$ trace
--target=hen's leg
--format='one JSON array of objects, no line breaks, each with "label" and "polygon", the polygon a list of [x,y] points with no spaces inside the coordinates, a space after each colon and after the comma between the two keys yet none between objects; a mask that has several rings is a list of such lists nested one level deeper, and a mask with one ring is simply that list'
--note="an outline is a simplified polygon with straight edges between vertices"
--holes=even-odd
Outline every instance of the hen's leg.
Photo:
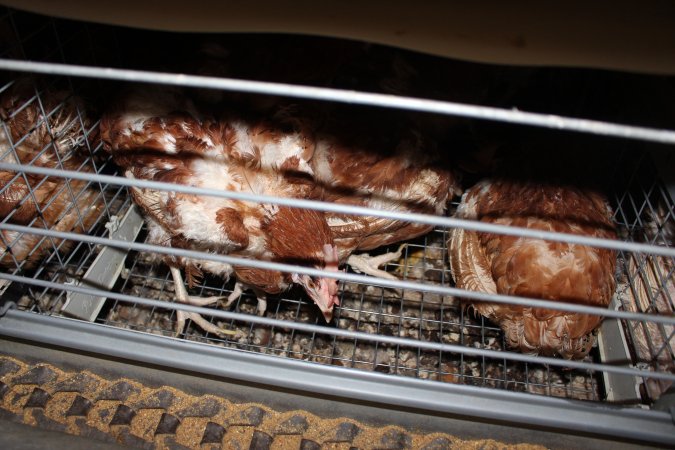
[{"label": "hen's leg", "polygon": [[267,308],[267,294],[263,291],[262,290],[253,288],[254,294],[256,295],[257,301],[257,314],[262,317],[265,313]]},{"label": "hen's leg", "polygon": [[221,296],[211,296],[205,297],[188,295],[179,269],[171,267],[171,272],[174,279],[174,285],[180,285],[180,287],[176,286],[175,290],[177,297],[180,295],[180,302],[196,306],[209,306],[217,303],[227,297]]},{"label": "hen's leg", "polygon": [[350,255],[346,262],[353,269],[357,272],[377,277],[393,280],[398,280],[398,278],[391,274],[383,270],[379,269],[379,267],[387,263],[400,259],[407,244],[402,244],[397,251],[375,256],[371,256],[367,254]]},{"label": "hen's leg", "polygon": [[225,305],[226,308],[230,307],[231,304],[240,297],[243,292],[243,286],[240,282],[236,281],[235,284],[233,291],[227,298]]},{"label": "hen's leg", "polygon": [[[169,267],[174,281],[174,289],[177,302],[199,306],[204,306],[216,303],[224,297],[200,297],[190,296],[186,289],[179,269],[174,267]],[[236,333],[233,331],[225,330],[209,322],[199,314],[185,311],[177,310],[176,336],[180,335],[185,327],[185,323],[188,318],[193,321],[205,331],[221,336]]]},{"label": "hen's leg", "polygon": [[225,305],[225,307],[229,307],[234,301],[238,299],[246,288],[253,290],[257,298],[257,314],[261,316],[265,313],[267,307],[266,294],[264,291],[252,287],[248,287],[242,283],[241,284],[238,280],[235,284],[233,291],[227,298]]},{"label": "hen's leg", "polygon": [[257,314],[260,316],[264,316],[265,313],[267,308],[267,304],[266,295],[262,295],[264,296],[258,296],[257,299],[258,303],[257,304]]}]

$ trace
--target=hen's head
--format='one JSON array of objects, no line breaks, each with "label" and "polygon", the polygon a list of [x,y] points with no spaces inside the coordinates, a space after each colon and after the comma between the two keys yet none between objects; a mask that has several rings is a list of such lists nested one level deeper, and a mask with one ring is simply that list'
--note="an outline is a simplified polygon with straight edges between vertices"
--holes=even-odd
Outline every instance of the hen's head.
[{"label": "hen's head", "polygon": [[[339,299],[337,295],[338,290],[337,279],[312,277],[311,275],[292,273],[292,280],[304,287],[307,293],[320,309],[326,321],[330,322],[332,318],[332,314],[334,305],[339,305]],[[323,267],[316,266],[317,268],[332,271],[338,271],[338,258],[337,247],[326,243],[323,248],[324,258]]]},{"label": "hen's head", "polygon": [[[338,255],[337,248],[334,244],[330,229],[326,221],[324,213],[317,211],[285,207],[271,208],[265,228],[268,248],[274,256],[274,260],[302,265],[324,270],[338,271]],[[331,278],[315,277],[304,274],[293,273],[290,280],[302,286],[309,296],[319,307],[326,321],[331,321],[334,304],[339,306],[337,280]]]}]

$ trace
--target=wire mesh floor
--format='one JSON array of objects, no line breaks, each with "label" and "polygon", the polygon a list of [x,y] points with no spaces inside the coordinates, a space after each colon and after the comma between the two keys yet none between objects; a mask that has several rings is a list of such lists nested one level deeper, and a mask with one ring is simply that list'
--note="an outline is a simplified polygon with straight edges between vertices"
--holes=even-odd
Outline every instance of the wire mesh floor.
[{"label": "wire mesh floor", "polygon": [[[199,327],[189,324],[181,337],[238,350],[257,352],[319,363],[418,378],[579,399],[596,400],[601,398],[597,375],[586,371],[550,368],[540,365],[464,355],[455,355],[415,348],[365,342],[359,340],[232,321],[227,322],[217,321],[217,326],[237,332],[232,338],[223,338],[205,333]],[[341,307],[336,308],[333,322],[324,326],[381,335],[403,337],[416,341],[437,342],[503,351],[505,344],[501,330],[466,308],[456,299],[415,291],[390,289],[341,281],[340,288]],[[451,283],[446,250],[447,234],[446,230],[436,230],[428,235],[408,243],[400,260],[386,266],[389,272],[404,279],[424,283]],[[122,293],[173,302],[173,282],[165,266],[155,263],[148,253],[129,256],[129,269],[124,273],[120,288]],[[168,336],[174,336],[175,312],[119,302],[110,302],[110,309],[99,318],[100,323]],[[288,321],[323,324],[323,318],[316,308],[297,290],[268,300],[267,316]],[[190,292],[194,295],[227,297],[232,291],[234,282],[224,283],[220,280],[207,278]],[[234,311],[256,314],[257,300],[251,292],[246,292],[231,306]]]},{"label": "wire mesh floor", "polygon": [[[605,393],[600,372],[509,361],[504,359],[465,355],[369,342],[317,333],[307,333],[285,328],[256,325],[242,321],[216,321],[217,326],[237,332],[229,339],[206,333],[189,322],[181,338],[228,348],[388,374],[574,399],[603,400]],[[340,302],[332,323],[326,324],[317,308],[298,289],[269,299],[266,316],[286,321],[309,323],[378,335],[402,337],[421,342],[438,342],[501,351],[507,349],[500,329],[468,308],[458,299],[417,291],[391,289],[342,281],[340,285]],[[628,187],[615,196],[615,214],[622,238],[640,241],[666,240],[672,218],[672,205],[667,191],[656,175],[656,167],[650,159],[639,156],[638,162],[627,156],[625,167],[631,167]],[[673,291],[673,261],[665,258],[623,253],[619,256],[617,298],[625,310],[666,313],[672,310]],[[445,285],[453,285],[447,261],[447,230],[438,229],[427,235],[406,243],[402,257],[386,266],[387,271],[404,280]],[[152,254],[131,252],[114,291],[145,298],[174,302],[173,283],[167,268]],[[672,372],[674,327],[623,320],[632,359],[643,369]],[[110,300],[96,321],[103,324],[168,336],[174,336],[175,312]],[[60,269],[50,260],[35,271],[34,277],[69,283],[86,271],[99,250],[95,246],[82,244],[61,261]],[[20,306],[36,312],[58,315],[66,297],[65,291],[29,288],[21,298]],[[229,296],[235,283],[207,277],[189,293],[201,296]],[[258,302],[252,292],[245,292],[230,308],[235,311],[255,315]],[[655,398],[668,387],[668,383],[647,379],[641,386],[643,402]],[[121,191],[107,187],[119,214],[130,204]],[[106,234],[107,215],[95,228],[99,234]],[[600,360],[595,348],[586,360]],[[383,252],[397,249],[391,247],[377,250]]]}]

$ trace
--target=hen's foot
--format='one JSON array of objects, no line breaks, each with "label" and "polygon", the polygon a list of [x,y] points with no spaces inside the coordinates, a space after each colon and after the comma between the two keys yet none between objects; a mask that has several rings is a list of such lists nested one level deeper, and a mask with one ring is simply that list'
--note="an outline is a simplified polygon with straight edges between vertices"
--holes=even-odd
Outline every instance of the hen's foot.
[{"label": "hen's foot", "polygon": [[[257,308],[256,308],[258,316],[263,316],[266,311],[267,305],[266,296],[266,292],[250,287],[249,288],[253,290],[257,298]],[[228,307],[235,301],[240,298],[240,297],[243,292],[247,287],[240,282],[236,282],[232,293],[228,296],[224,306]]]},{"label": "hen's foot", "polygon": [[182,332],[184,328],[187,319],[191,320],[206,332],[222,337],[230,336],[236,334],[235,331],[223,329],[203,318],[200,314],[177,310],[177,322],[175,335],[178,337]]},{"label": "hen's foot", "polygon": [[264,316],[267,308],[267,295],[263,290],[253,288],[254,293],[257,299],[257,315]]},{"label": "hen's foot", "polygon": [[[198,306],[207,306],[217,303],[225,297],[218,297],[220,296],[204,297],[190,296],[185,287],[182,277],[178,268],[171,267],[170,269],[174,282],[174,290],[177,302]],[[234,331],[222,329],[203,318],[200,314],[181,310],[177,310],[177,321],[176,325],[175,336],[181,335],[185,327],[185,323],[188,318],[190,319],[206,332],[212,333],[222,337],[236,333]]]},{"label": "hen's foot", "polygon": [[371,256],[367,254],[350,255],[346,262],[354,271],[373,276],[393,280],[398,280],[399,278],[378,268],[390,262],[400,259],[407,244],[402,244],[397,251],[375,256]]}]

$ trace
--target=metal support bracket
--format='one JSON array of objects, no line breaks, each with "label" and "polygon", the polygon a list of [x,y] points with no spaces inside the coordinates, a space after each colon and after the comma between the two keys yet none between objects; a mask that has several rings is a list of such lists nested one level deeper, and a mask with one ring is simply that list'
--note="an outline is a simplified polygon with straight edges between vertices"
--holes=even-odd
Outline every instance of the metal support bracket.
[{"label": "metal support bracket", "polygon": [[[598,337],[598,343],[601,361],[606,364],[618,365],[627,367],[631,365],[631,360],[623,328],[621,323],[618,319],[606,318],[603,322],[600,329]],[[638,385],[640,381],[635,377],[613,373],[603,372],[603,378],[606,388],[607,399],[609,402],[629,404],[639,402],[640,398]],[[620,303],[615,294],[608,308],[617,310]]]},{"label": "metal support bracket", "polygon": [[[85,274],[79,284],[83,286],[106,290],[110,290],[113,286],[122,272],[128,251],[112,247],[104,247]],[[106,297],[69,292],[65,303],[61,311],[63,315],[94,322],[105,302]],[[132,204],[115,228],[110,228],[110,238],[132,242],[136,239],[143,225],[143,218],[138,212],[136,206]]]}]

